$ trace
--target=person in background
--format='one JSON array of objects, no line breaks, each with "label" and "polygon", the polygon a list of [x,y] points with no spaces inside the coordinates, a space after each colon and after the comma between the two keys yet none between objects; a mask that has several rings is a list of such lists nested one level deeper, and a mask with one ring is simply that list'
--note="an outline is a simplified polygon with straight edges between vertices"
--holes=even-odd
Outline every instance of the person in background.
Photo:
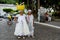
[{"label": "person in background", "polygon": [[34,23],[34,18],[32,14],[32,10],[28,10],[27,21],[29,27],[30,35],[27,36],[32,36],[34,39],[34,25],[33,27]]},{"label": "person in background", "polygon": [[51,21],[51,18],[49,14],[48,13],[48,12],[45,13],[46,21]]},{"label": "person in background", "polygon": [[40,6],[40,11],[39,9],[40,13],[39,12],[40,16],[40,22],[45,22],[45,15],[44,15],[46,12],[47,11],[46,8],[45,8],[42,6]]},{"label": "person in background", "polygon": [[12,17],[9,13],[8,15],[8,25],[10,25],[12,20]]}]

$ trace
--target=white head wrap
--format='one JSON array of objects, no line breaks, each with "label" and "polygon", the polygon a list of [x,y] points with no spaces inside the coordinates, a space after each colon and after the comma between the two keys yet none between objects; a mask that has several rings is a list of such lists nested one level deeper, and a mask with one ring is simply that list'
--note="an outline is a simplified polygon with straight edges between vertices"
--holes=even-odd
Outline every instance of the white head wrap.
[{"label": "white head wrap", "polygon": [[28,12],[32,12],[32,10],[28,10]]}]

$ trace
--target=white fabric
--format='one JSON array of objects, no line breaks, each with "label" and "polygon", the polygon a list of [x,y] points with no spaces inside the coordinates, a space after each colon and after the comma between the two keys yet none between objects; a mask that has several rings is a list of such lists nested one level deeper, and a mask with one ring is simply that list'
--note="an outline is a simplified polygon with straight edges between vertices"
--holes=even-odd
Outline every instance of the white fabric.
[{"label": "white fabric", "polygon": [[47,11],[47,9],[43,7],[40,7],[40,11],[41,15],[44,15]]},{"label": "white fabric", "polygon": [[16,23],[16,25],[14,35],[19,36],[26,35],[30,34],[29,30],[25,17],[25,15],[22,16],[20,15],[15,16],[18,17],[18,21],[17,19],[18,23]]},{"label": "white fabric", "polygon": [[[28,16],[27,14],[27,18],[28,22],[33,22],[34,17],[33,17],[32,13],[31,15]],[[28,19],[28,17],[29,17],[29,18]]]},{"label": "white fabric", "polygon": [[48,17],[48,21],[51,21],[51,17]]},{"label": "white fabric", "polygon": [[33,35],[34,33],[33,21],[34,18],[33,15],[29,15],[29,19],[28,16],[27,14],[27,17],[28,25],[29,27],[30,35]]},{"label": "white fabric", "polygon": [[28,12],[32,12],[32,10],[28,10]]}]

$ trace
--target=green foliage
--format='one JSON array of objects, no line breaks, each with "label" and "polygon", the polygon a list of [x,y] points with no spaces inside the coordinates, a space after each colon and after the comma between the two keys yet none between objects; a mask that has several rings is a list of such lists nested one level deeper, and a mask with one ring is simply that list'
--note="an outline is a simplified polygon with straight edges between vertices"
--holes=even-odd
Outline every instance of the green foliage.
[{"label": "green foliage", "polygon": [[18,12],[18,10],[14,10],[14,12]]},{"label": "green foliage", "polygon": [[56,17],[60,18],[60,13],[54,12],[52,15]]},{"label": "green foliage", "polygon": [[14,4],[16,2],[13,0],[7,0],[9,1],[6,0],[6,3],[9,4]]},{"label": "green foliage", "polygon": [[5,3],[6,0],[0,0],[0,3]]},{"label": "green foliage", "polygon": [[17,2],[14,0],[0,0],[0,4],[1,3],[13,4]]},{"label": "green foliage", "polygon": [[4,3],[11,4],[15,4],[17,2],[22,2],[22,0],[0,0],[0,3]]},{"label": "green foliage", "polygon": [[10,11],[14,11],[12,9],[4,8],[3,11],[7,13],[12,12]]},{"label": "green foliage", "polygon": [[58,5],[60,5],[60,2],[58,2]]}]

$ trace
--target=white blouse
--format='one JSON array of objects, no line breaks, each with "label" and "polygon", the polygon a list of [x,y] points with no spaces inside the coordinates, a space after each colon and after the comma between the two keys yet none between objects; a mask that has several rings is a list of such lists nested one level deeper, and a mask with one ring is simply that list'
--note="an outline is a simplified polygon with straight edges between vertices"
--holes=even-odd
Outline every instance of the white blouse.
[{"label": "white blouse", "polygon": [[32,14],[31,15],[27,15],[27,21],[29,22],[33,22],[34,18]]}]

